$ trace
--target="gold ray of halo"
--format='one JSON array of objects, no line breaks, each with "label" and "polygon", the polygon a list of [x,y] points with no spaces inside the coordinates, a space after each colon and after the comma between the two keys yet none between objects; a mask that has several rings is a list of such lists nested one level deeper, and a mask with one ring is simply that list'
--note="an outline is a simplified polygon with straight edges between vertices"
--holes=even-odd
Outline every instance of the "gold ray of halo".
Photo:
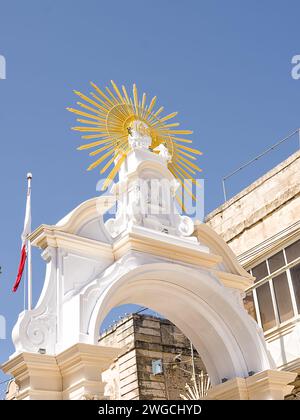
[{"label": "gold ray of halo", "polygon": [[124,85],[122,85],[122,90],[125,96],[126,102],[128,105],[130,102],[130,100],[128,94]]},{"label": "gold ray of halo", "polygon": [[171,136],[172,141],[177,145],[177,146],[183,144],[181,143],[187,144],[191,144],[192,142],[191,140],[182,138],[175,137]]},{"label": "gold ray of halo", "polygon": [[89,156],[94,156],[99,154],[103,151],[108,149],[112,147],[112,145],[110,144],[107,145],[102,147],[89,153]]},{"label": "gold ray of halo", "polygon": [[169,168],[169,169],[172,173],[177,179],[180,183],[184,191],[186,191],[189,196],[194,200],[196,200],[196,198],[192,192],[186,184],[186,178],[182,175],[180,174],[179,170],[177,170],[173,167]]},{"label": "gold ray of halo", "polygon": [[97,109],[97,110],[83,103],[78,101],[77,104],[78,105],[83,108],[88,110],[94,113],[99,116],[104,116],[105,114],[104,112]]},{"label": "gold ray of halo", "polygon": [[190,159],[194,160],[198,159],[194,156],[181,150],[177,150],[177,153],[185,156],[189,158]]},{"label": "gold ray of halo", "polygon": [[[88,134],[81,135],[82,140],[96,140],[79,146],[78,150],[95,149],[88,154],[92,156],[101,155],[98,159],[89,165],[88,171],[100,166],[100,174],[106,174],[106,179],[102,188],[108,187],[115,177],[131,148],[128,141],[129,129],[134,120],[140,120],[148,126],[152,140],[151,150],[162,144],[167,148],[171,157],[168,168],[179,181],[190,196],[195,199],[194,193],[183,183],[186,178],[192,184],[199,185],[196,179],[196,174],[202,170],[194,162],[202,153],[196,149],[183,145],[192,142],[192,140],[180,137],[192,134],[192,130],[185,130],[177,129],[179,123],[173,120],[177,115],[177,111],[161,117],[164,107],[155,108],[158,97],[153,97],[148,106],[146,103],[147,97],[145,93],[139,95],[136,84],[133,84],[132,97],[130,97],[124,85],[120,89],[112,79],[111,83],[112,89],[105,87],[102,91],[95,83],[89,82],[94,90],[89,96],[75,90],[74,93],[83,101],[76,104],[82,109],[67,108],[67,110],[83,118],[77,118],[77,122],[83,125],[73,127],[73,130]],[[177,194],[176,198],[184,212],[184,203]],[[110,167],[115,161],[115,167]]]},{"label": "gold ray of halo", "polygon": [[[197,179],[192,178],[190,174],[186,172],[183,168],[179,168],[176,164],[176,167],[174,164],[173,168],[177,170],[176,171],[180,173],[187,182],[197,186],[201,188],[201,184],[197,181]],[[196,174],[195,171],[194,174]]]},{"label": "gold ray of halo", "polygon": [[78,150],[83,150],[95,147],[101,144],[113,143],[112,142],[111,140],[104,139],[106,140],[101,140],[94,142],[82,145],[81,146],[76,149]]}]

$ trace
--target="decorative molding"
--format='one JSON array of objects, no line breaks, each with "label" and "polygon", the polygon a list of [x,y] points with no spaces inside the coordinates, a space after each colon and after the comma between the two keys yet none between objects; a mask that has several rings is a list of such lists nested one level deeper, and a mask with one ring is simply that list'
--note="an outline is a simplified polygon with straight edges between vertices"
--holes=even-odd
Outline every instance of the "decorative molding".
[{"label": "decorative molding", "polygon": [[248,396],[247,387],[244,378],[237,377],[227,381],[221,384],[216,385],[208,390],[206,399],[211,400],[247,400]]},{"label": "decorative molding", "polygon": [[285,364],[284,365],[279,367],[280,370],[286,371],[297,372],[298,376],[300,373],[300,358],[298,358],[294,360]]},{"label": "decorative molding", "polygon": [[267,342],[271,342],[278,339],[283,336],[290,333],[299,325],[300,319],[297,320],[293,319],[292,320],[270,332],[266,332],[264,335]]},{"label": "decorative molding", "polygon": [[44,256],[47,260],[46,278],[40,298],[35,308],[30,311],[25,311],[20,314],[17,322],[13,329],[12,337],[17,353],[24,351],[36,352],[42,347],[48,354],[53,354],[55,349],[57,326],[57,288],[56,290],[57,278],[56,262],[57,258],[56,251],[54,248],[48,247],[47,252]]},{"label": "decorative molding", "polygon": [[287,228],[264,241],[253,248],[250,249],[246,252],[238,256],[237,258],[240,264],[247,269],[248,269],[258,264],[264,260],[269,256],[274,254],[290,244],[297,241],[300,237],[300,220],[295,223]]},{"label": "decorative molding", "polygon": [[149,229],[139,227],[135,227],[130,230],[113,244],[113,252],[116,260],[120,258],[130,251],[138,251],[147,254],[154,255],[173,260],[195,265],[209,268],[216,267],[222,260],[221,256],[208,253],[203,246],[201,250],[201,245],[187,240],[162,233],[155,232],[155,234]]},{"label": "decorative molding", "polygon": [[56,356],[42,355],[38,353],[22,353],[12,358],[1,366],[4,372],[13,376],[19,389],[14,398],[18,400],[31,399],[57,400],[66,399],[105,399],[104,394],[104,384],[100,379],[102,372],[107,369],[114,359],[123,349],[112,347],[106,347],[95,345],[87,345],[82,343],[78,343]]},{"label": "decorative molding", "polygon": [[214,253],[217,255],[222,255],[223,271],[232,273],[249,279],[249,281],[254,281],[254,277],[251,276],[239,263],[235,255],[226,242],[211,228],[206,224],[196,221],[194,234],[197,238],[200,244],[202,243],[206,245],[210,248],[210,252]]},{"label": "decorative molding", "polygon": [[17,400],[38,399],[43,399],[47,400],[56,399],[61,399],[62,380],[61,375],[54,356],[44,355],[37,353],[26,353],[24,352],[12,358],[1,366],[2,369],[5,373],[13,376],[19,388],[16,398]]},{"label": "decorative molding", "polygon": [[297,373],[293,372],[287,372],[275,370],[266,370],[245,378],[235,378],[211,388],[208,392],[207,399],[224,400],[283,400],[286,395],[290,394],[295,385],[288,385],[295,380]]},{"label": "decorative molding", "polygon": [[298,373],[294,372],[291,372],[275,370],[265,370],[267,371],[260,372],[252,376],[250,376],[245,380],[247,387],[249,397],[248,400],[283,400],[285,396],[291,393],[295,385],[290,385],[295,379]]},{"label": "decorative molding", "polygon": [[49,246],[56,248],[61,248],[81,254],[97,257],[100,259],[106,258],[111,260],[113,259],[112,250],[112,246],[109,244],[86,238],[81,237],[77,235],[64,232],[59,229],[56,226],[42,225],[34,231],[30,236],[30,238],[32,245],[44,249]]},{"label": "decorative molding", "polygon": [[223,271],[213,270],[213,272],[221,281],[224,285],[226,287],[236,289],[242,292],[243,292],[253,284],[253,280],[247,276],[248,277],[245,277]]},{"label": "decorative molding", "polygon": [[84,202],[79,205],[56,224],[57,229],[65,232],[70,233],[76,234],[80,228],[84,225],[89,221],[94,219],[95,217],[102,218],[102,215],[112,207],[116,202],[115,196],[111,195],[105,195],[95,197]]}]

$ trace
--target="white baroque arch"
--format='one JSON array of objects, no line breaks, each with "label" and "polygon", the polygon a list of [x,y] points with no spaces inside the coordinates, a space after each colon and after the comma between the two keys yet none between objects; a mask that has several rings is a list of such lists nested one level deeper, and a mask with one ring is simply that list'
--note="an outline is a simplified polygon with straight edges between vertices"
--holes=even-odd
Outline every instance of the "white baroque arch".
[{"label": "white baroque arch", "polygon": [[[100,324],[113,307],[127,303],[134,303],[150,307],[174,322],[193,343],[205,363],[215,389],[213,397],[225,399],[283,398],[296,374],[269,370],[275,366],[268,355],[262,331],[244,309],[242,299],[244,292],[255,280],[239,264],[226,243],[207,226],[194,223],[189,217],[179,214],[175,204],[175,195],[179,184],[168,169],[168,156],[161,147],[158,155],[148,149],[148,143],[143,138],[135,142],[120,169],[118,182],[112,189],[113,195],[91,199],[81,204],[54,226],[42,225],[29,236],[32,245],[43,249],[43,257],[47,263],[46,277],[41,295],[35,308],[21,313],[12,333],[16,351],[4,365],[4,371],[13,375],[20,386],[18,399],[83,399],[104,398],[101,374],[122,350],[116,347],[98,346]],[[103,213],[109,210],[117,200],[116,216],[104,222]]]},{"label": "white baroque arch", "polygon": [[105,291],[101,290],[97,281],[85,290],[83,297],[86,306],[88,322],[85,327],[90,342],[96,344],[98,340],[100,325],[105,317],[113,307],[123,304],[132,303],[139,304],[150,308],[162,314],[178,326],[185,335],[190,338],[205,364],[213,384],[221,383],[225,379],[249,376],[249,372],[258,372],[270,368],[270,361],[262,338],[255,323],[241,306],[235,296],[228,292],[216,277],[206,271],[165,262],[140,265],[137,258],[135,268],[131,267],[129,273],[118,275]]}]

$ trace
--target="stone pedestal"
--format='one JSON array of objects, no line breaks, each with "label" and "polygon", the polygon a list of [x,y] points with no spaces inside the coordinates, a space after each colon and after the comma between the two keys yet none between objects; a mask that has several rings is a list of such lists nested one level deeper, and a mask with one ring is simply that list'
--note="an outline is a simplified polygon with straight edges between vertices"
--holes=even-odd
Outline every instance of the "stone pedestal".
[{"label": "stone pedestal", "polygon": [[19,391],[15,395],[15,399],[22,400],[38,400],[61,399],[62,380],[58,365],[54,356],[43,355],[36,353],[26,353],[24,352],[12,358],[1,366],[4,372],[13,376]]},{"label": "stone pedestal", "polygon": [[207,399],[214,400],[247,400],[248,398],[247,388],[246,386],[245,379],[241,378],[235,378],[223,383],[215,386],[211,388],[208,392]]},{"label": "stone pedestal", "polygon": [[208,399],[225,400],[283,400],[285,396],[291,392],[293,388],[293,385],[289,385],[295,378],[297,374],[293,372],[289,372],[273,370],[267,370],[244,379],[245,378],[235,378],[211,388],[208,393]]},{"label": "stone pedestal", "polygon": [[46,400],[59,400],[96,399],[105,399],[104,394],[104,384],[101,377],[103,371],[106,370],[113,361],[121,352],[121,348],[109,347],[105,347],[78,343],[56,356],[43,355],[38,353],[22,353],[14,357],[2,365],[3,371],[13,376],[19,389],[16,395],[16,399],[21,400],[36,400],[41,399]]},{"label": "stone pedestal", "polygon": [[272,370],[268,370],[259,373],[250,377],[246,379],[246,382],[248,390],[249,400],[283,400],[286,395],[290,394],[294,387],[294,385],[290,385],[295,379],[297,375],[297,372],[292,372]]}]

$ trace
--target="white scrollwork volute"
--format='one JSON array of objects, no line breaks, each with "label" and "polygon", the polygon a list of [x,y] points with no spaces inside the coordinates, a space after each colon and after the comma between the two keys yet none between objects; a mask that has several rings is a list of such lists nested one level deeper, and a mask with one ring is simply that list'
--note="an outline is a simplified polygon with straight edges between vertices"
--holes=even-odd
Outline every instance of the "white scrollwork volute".
[{"label": "white scrollwork volute", "polygon": [[49,349],[49,345],[51,340],[51,336],[55,333],[56,323],[56,315],[46,314],[37,318],[32,318],[28,326],[27,331],[27,335],[30,342],[35,346],[37,350],[41,348],[46,350]]},{"label": "white scrollwork volute", "polygon": [[49,247],[43,251],[42,256],[47,262],[46,274],[44,286],[42,293],[42,297],[34,309],[25,311],[21,313],[12,333],[12,338],[17,352],[21,352],[25,351],[32,352],[36,352],[42,349],[48,354],[54,354],[56,341],[56,327],[57,319],[56,315],[57,277],[57,266],[56,249]]}]

